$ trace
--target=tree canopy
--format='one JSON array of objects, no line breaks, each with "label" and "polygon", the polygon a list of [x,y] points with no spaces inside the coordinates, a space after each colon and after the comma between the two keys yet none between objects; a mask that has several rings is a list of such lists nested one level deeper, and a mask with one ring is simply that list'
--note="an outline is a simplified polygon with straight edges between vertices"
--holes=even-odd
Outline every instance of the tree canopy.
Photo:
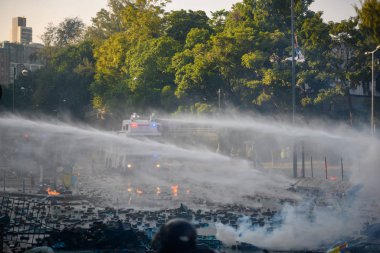
[{"label": "tree canopy", "polygon": [[[136,110],[149,110],[153,108],[167,111],[212,112],[218,105],[218,98],[222,95],[223,104],[246,110],[256,110],[267,113],[282,113],[291,111],[291,60],[290,1],[276,0],[244,0],[234,5],[230,11],[222,10],[212,12],[209,18],[204,11],[183,10],[165,11],[166,0],[109,0],[107,9],[100,10],[92,20],[92,24],[86,28],[78,18],[66,19],[57,26],[50,24],[42,37],[50,52],[45,54],[48,63],[46,68],[33,74],[34,93],[32,97],[35,105],[59,108],[64,99],[66,107],[77,112],[81,106],[90,105],[95,109],[109,112],[115,115]],[[295,5],[296,49],[303,58],[296,61],[297,79],[297,106],[300,112],[318,112],[322,103],[344,103],[344,117],[352,122],[355,111],[351,103],[350,89],[360,86],[368,90],[369,76],[369,63],[363,52],[379,43],[379,0],[366,0],[356,9],[358,16],[336,23],[323,21],[323,13],[310,11],[311,0],[297,0]]]}]

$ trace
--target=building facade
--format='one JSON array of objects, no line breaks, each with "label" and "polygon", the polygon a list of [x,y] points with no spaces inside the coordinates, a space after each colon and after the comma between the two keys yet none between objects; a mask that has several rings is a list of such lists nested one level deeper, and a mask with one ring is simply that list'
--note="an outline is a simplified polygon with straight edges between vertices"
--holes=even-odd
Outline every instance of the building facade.
[{"label": "building facade", "polygon": [[26,27],[27,21],[25,17],[13,17],[12,21],[11,42],[5,41],[0,43],[0,85],[7,86],[14,83],[15,79],[21,74],[24,69],[32,72],[41,68],[45,65],[44,64],[39,56],[39,51],[43,48],[43,44],[32,43],[32,27]]},{"label": "building facade", "polygon": [[30,27],[26,27],[26,18],[24,17],[15,17],[13,18],[12,19],[12,29],[11,36],[12,34],[11,42],[15,43],[19,43],[26,44],[32,43],[32,28]]},{"label": "building facade", "polygon": [[22,44],[30,44],[32,41],[32,28],[30,27],[18,27],[17,33],[17,37],[19,41],[18,42]]},{"label": "building facade", "polygon": [[15,79],[21,74],[22,70],[26,69],[32,72],[41,68],[45,65],[44,64],[41,59],[38,55],[39,51],[43,48],[43,45],[35,43],[29,44],[25,44],[13,43],[7,41],[0,43],[0,84],[6,86],[13,84]]},{"label": "building facade", "polygon": [[4,48],[0,48],[0,84],[7,85],[10,83],[10,56]]}]

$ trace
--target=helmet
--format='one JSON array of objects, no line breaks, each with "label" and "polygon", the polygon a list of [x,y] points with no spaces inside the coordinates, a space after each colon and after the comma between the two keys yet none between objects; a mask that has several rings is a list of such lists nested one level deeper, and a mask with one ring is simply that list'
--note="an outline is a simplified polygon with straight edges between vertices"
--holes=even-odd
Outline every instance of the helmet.
[{"label": "helmet", "polygon": [[162,226],[159,231],[154,237],[152,243],[152,248],[156,250],[161,253],[172,253],[196,249],[196,239],[197,235],[196,230],[192,224],[187,221],[183,219],[172,219]]}]

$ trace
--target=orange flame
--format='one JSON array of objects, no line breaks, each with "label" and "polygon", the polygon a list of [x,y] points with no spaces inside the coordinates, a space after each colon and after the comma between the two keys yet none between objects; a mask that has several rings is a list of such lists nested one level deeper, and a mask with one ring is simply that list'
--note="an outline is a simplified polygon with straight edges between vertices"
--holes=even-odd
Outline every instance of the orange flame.
[{"label": "orange flame", "polygon": [[55,196],[60,195],[60,193],[55,190],[53,190],[49,187],[48,186],[47,191],[48,195]]},{"label": "orange flame", "polygon": [[130,187],[128,187],[127,190],[130,194],[131,193],[133,189]]},{"label": "orange flame", "polygon": [[137,188],[136,191],[136,193],[140,195],[144,193],[143,192],[142,190]]},{"label": "orange flame", "polygon": [[178,196],[178,190],[179,186],[177,185],[173,185],[171,186],[172,194],[175,198],[176,197]]}]

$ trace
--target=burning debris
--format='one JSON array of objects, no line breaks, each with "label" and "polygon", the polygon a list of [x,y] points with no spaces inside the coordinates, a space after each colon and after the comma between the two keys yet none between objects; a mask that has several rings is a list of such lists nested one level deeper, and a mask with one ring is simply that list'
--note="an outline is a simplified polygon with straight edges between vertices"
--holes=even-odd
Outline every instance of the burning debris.
[{"label": "burning debris", "polygon": [[178,191],[179,185],[172,185],[171,188],[173,197],[178,197]]},{"label": "burning debris", "polygon": [[55,190],[52,190],[49,186],[46,191],[48,195],[53,196],[57,196],[61,194],[61,193]]}]

